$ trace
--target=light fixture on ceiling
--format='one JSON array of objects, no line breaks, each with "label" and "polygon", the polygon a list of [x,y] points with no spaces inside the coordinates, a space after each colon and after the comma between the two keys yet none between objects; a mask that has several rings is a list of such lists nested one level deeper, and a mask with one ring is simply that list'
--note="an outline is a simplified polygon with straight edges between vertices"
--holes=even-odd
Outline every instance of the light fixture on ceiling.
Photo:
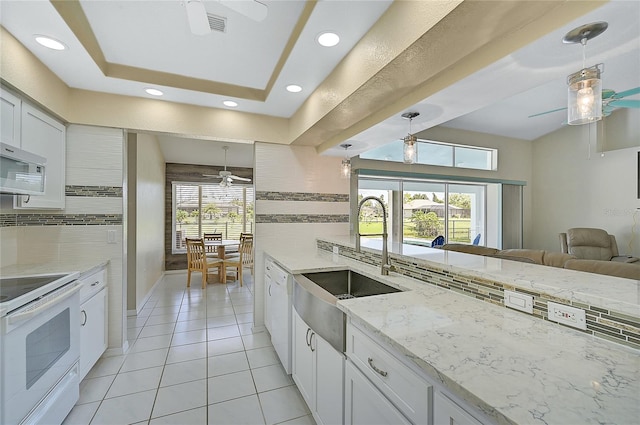
[{"label": "light fixture on ceiling", "polygon": [[224,102],[223,100],[223,104],[228,107],[234,108],[238,106],[238,103],[234,101],[229,100],[225,100]]},{"label": "light fixture on ceiling", "polygon": [[317,42],[322,46],[327,47],[331,47],[335,46],[339,43],[340,39],[338,35],[332,32],[322,32],[317,38]]},{"label": "light fixture on ceiling", "polygon": [[67,49],[66,45],[60,41],[50,37],[42,35],[36,35],[35,40],[41,45],[50,49],[59,51]]},{"label": "light fixture on ceiling", "polygon": [[411,133],[411,123],[412,119],[420,115],[418,112],[406,112],[401,115],[402,118],[409,120],[409,131],[408,135],[404,137],[403,152],[403,157],[404,163],[411,164],[415,162],[417,157],[417,137]]},{"label": "light fixture on ceiling", "polygon": [[586,47],[587,41],[599,35],[607,29],[608,25],[606,22],[596,22],[583,25],[572,30],[565,35],[563,39],[563,43],[581,43],[583,50],[583,69],[580,70],[568,76],[567,80],[568,86],[568,125],[579,125],[599,121],[602,117],[602,87],[600,75],[603,71],[603,64],[597,64],[588,68],[586,66]]},{"label": "light fixture on ceiling", "polygon": [[154,96],[162,96],[163,94],[163,92],[157,89],[152,88],[148,88],[144,91],[148,94]]},{"label": "light fixture on ceiling", "polygon": [[297,93],[301,91],[302,91],[302,87],[298,85],[292,84],[286,86],[286,90],[292,93]]},{"label": "light fixture on ceiling", "polygon": [[351,163],[349,158],[346,153],[348,149],[352,146],[352,144],[344,143],[339,146],[345,149],[345,157],[342,161],[341,164],[340,175],[341,173],[341,178],[346,179],[350,178],[351,172]]}]

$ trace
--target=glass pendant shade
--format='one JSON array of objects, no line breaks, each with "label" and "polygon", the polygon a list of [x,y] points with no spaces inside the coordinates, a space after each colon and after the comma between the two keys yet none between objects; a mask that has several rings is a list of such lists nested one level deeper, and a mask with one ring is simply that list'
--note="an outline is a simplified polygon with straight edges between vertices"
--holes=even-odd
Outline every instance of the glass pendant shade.
[{"label": "glass pendant shade", "polygon": [[415,163],[417,156],[417,137],[413,135],[409,134],[404,138],[403,153],[403,157],[404,163],[410,164]]},{"label": "glass pendant shade", "polygon": [[349,159],[343,159],[341,163],[341,169],[340,174],[341,172],[341,178],[346,179],[350,178],[351,170],[351,163]]},{"label": "glass pendant shade", "polygon": [[600,76],[601,71],[597,65],[590,68],[586,68],[568,76],[568,125],[579,125],[597,121],[602,118],[602,88]]}]

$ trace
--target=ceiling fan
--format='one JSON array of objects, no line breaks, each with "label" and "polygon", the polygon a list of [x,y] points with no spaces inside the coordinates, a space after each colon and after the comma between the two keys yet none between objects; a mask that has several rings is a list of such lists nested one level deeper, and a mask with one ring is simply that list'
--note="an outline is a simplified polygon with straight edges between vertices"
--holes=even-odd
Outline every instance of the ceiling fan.
[{"label": "ceiling fan", "polygon": [[[640,87],[630,89],[620,92],[616,92],[610,89],[602,89],[602,111],[604,116],[610,115],[612,111],[618,108],[640,108],[640,100],[624,99],[625,98],[636,94],[640,94]],[[564,107],[531,115],[527,118],[531,118],[556,112],[566,110],[568,107]]]},{"label": "ceiling fan", "polygon": [[225,153],[225,161],[224,170],[219,171],[218,175],[204,174],[203,173],[203,177],[216,178],[221,178],[220,186],[225,187],[230,187],[234,180],[244,181],[251,182],[251,179],[237,176],[233,175],[230,171],[227,171],[227,152],[229,148],[228,146],[222,146]]},{"label": "ceiling fan", "polygon": [[[203,0],[184,0],[184,4],[186,9],[189,25],[192,33],[198,35],[204,35],[209,34],[212,30],[212,23],[216,24],[221,18],[207,13]],[[215,1],[232,10],[251,19],[259,22],[265,19],[267,15],[267,6],[263,3],[257,0],[208,0]]]}]

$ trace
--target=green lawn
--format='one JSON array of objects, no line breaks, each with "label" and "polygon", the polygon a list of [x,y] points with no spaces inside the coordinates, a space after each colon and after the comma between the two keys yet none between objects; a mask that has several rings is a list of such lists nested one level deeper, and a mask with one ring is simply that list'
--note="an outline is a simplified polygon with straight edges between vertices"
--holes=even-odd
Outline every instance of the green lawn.
[{"label": "green lawn", "polygon": [[[469,232],[470,226],[470,219],[450,219],[449,222],[450,229],[449,234],[449,241],[470,243],[471,240]],[[378,234],[382,233],[382,221],[377,222],[360,222],[360,234]],[[409,220],[404,220],[404,231],[403,236],[409,238],[431,240],[431,237],[418,236],[415,232],[413,223]],[[444,233],[444,220],[440,220],[441,225],[439,225]]]}]

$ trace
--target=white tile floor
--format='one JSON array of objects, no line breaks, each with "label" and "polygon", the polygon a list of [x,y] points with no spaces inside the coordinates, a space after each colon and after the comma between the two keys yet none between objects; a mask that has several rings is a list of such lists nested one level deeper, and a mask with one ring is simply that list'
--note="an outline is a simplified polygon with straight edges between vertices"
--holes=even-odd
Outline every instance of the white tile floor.
[{"label": "white tile floor", "polygon": [[241,288],[236,281],[225,284],[210,284],[202,291],[196,274],[190,289],[186,288],[186,273],[167,275],[145,305],[139,316],[128,318],[128,335],[131,348],[126,355],[101,358],[80,385],[80,399],[63,424],[181,424],[315,424],[291,376],[285,374],[266,332],[253,333],[253,280],[248,272],[245,277],[245,285]]}]

